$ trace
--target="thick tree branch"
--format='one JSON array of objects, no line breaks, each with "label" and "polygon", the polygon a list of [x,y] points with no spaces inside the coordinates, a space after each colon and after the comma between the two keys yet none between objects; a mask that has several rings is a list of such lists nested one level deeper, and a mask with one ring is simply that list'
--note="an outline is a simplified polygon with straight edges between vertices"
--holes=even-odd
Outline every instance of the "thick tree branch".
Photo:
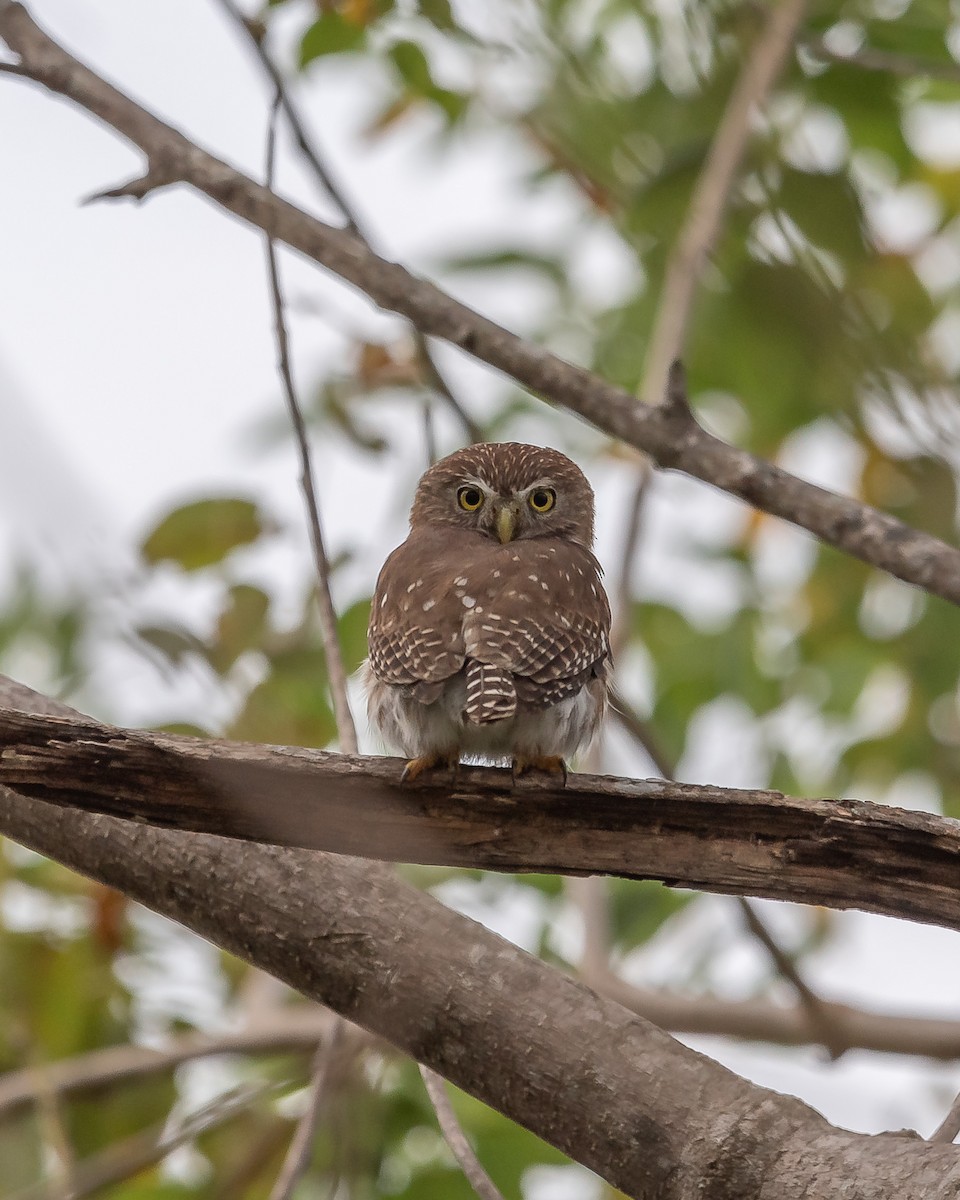
[{"label": "thick tree branch", "polygon": [[733,448],[704,431],[681,405],[640,405],[632,395],[508,332],[399,266],[379,258],[352,235],[318,221],[205,152],[85,67],[44,34],[18,2],[0,0],[0,33],[32,78],[96,115],[142,150],[149,164],[146,179],[185,181],[248,223],[286,243],[360,289],[382,307],[403,314],[423,332],[444,339],[502,371],[555,404],[579,414],[600,429],[647,452],[661,467],[681,470],[807,530],[841,550],[954,603],[960,603],[960,551],[859,502],[812,485],[744,451]]},{"label": "thick tree branch", "polygon": [[512,784],[509,772],[490,768],[463,768],[455,786],[442,771],[417,787],[401,787],[399,760],[335,755],[320,751],[222,742],[137,731],[0,709],[0,783],[49,803],[177,829],[384,860],[451,865],[515,872],[597,873],[656,879],[681,886],[876,912],[960,929],[960,821],[860,801],[790,798],[777,793],[573,774],[566,786],[540,779]]},{"label": "thick tree branch", "polygon": [[[55,807],[0,786],[0,831],[170,916],[408,1052],[464,1089],[529,1127],[637,1200],[835,1200],[838,1179],[856,1180],[860,1193],[884,1200],[952,1200],[960,1186],[960,1151],[890,1134],[871,1137],[839,1131],[802,1103],[751,1085],[600,996],[394,878],[382,867],[345,857],[238,844],[210,836],[169,831]],[[109,789],[109,755],[103,754],[98,778]],[[97,724],[87,727],[96,742]]]}]

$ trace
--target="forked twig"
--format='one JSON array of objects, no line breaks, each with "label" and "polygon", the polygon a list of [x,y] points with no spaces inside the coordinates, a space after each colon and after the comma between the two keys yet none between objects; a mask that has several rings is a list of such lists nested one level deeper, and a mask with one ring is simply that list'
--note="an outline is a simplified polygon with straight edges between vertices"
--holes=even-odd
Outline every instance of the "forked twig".
[{"label": "forked twig", "polygon": [[[261,28],[241,12],[232,0],[217,0],[218,5],[249,41],[263,70],[269,77],[299,149],[320,185],[340,210],[347,229],[366,246],[372,248],[372,243],[354,207],[334,177],[310,134],[301,113],[291,97],[282,73],[266,49]],[[426,383],[440,395],[461,424],[468,441],[475,442],[486,440],[483,431],[461,404],[438,366],[424,334],[412,323],[410,328],[417,356]]]}]

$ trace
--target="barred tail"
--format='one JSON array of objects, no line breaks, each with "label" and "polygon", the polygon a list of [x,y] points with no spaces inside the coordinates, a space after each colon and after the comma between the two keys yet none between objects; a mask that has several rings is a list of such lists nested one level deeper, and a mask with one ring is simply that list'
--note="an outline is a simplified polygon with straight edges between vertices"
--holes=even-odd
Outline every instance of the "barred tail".
[{"label": "barred tail", "polygon": [[516,715],[517,696],[512,673],[505,668],[482,663],[472,659],[466,664],[466,701],[463,714],[471,724],[482,725],[506,719]]}]

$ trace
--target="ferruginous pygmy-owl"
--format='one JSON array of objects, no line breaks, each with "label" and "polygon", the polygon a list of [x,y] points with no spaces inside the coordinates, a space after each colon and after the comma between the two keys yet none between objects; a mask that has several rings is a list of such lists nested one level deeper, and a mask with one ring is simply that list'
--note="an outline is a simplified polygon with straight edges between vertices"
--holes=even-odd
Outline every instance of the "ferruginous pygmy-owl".
[{"label": "ferruginous pygmy-owl", "polygon": [[594,497],[586,477],[568,457],[550,448],[508,443],[473,445],[453,453],[428,469],[419,482],[411,513],[409,538],[388,557],[378,579],[368,630],[369,660],[366,679],[369,717],[388,745],[410,758],[403,776],[409,780],[438,763],[455,767],[462,755],[511,761],[516,774],[534,768],[566,772],[565,760],[592,739],[604,712],[610,655],[610,610],[593,553]]}]

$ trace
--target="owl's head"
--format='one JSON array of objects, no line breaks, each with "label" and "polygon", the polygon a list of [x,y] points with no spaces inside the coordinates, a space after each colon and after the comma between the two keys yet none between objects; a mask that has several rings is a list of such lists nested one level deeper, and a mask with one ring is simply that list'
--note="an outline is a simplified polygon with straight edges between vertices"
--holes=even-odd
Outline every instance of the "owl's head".
[{"label": "owl's head", "polygon": [[472,530],[501,542],[550,536],[572,540],[590,549],[594,534],[594,494],[585,476],[572,460],[555,449],[515,443],[479,443],[454,452],[428,469],[419,482],[410,517],[412,528],[438,524]]}]

